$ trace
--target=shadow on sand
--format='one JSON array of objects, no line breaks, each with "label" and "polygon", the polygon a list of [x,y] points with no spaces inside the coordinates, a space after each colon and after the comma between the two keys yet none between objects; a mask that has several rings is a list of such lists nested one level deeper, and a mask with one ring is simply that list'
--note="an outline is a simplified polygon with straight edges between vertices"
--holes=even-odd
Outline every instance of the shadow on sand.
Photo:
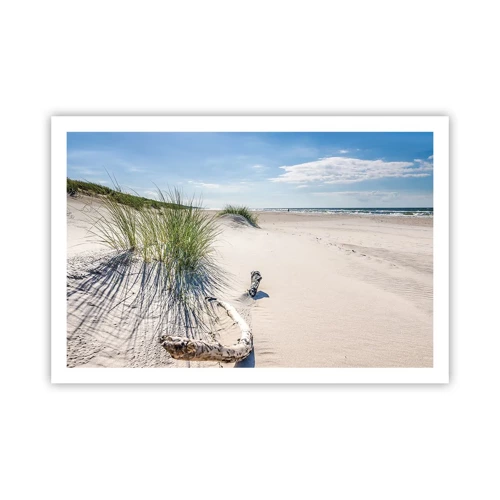
[{"label": "shadow on sand", "polygon": [[[220,278],[217,268],[202,268],[189,276],[173,277],[164,264],[157,262],[146,263],[131,251],[110,251],[96,255],[75,257],[68,262],[67,285],[68,319],[68,366],[79,366],[88,362],[99,353],[103,345],[122,355],[123,366],[139,367],[150,366],[160,367],[171,362],[159,342],[159,336],[167,334],[207,341],[219,340],[219,332],[224,331],[226,318],[219,316],[220,310],[212,303],[205,300],[205,296],[223,296],[233,277]],[[270,296],[266,292],[258,291],[255,297],[250,298],[247,292],[234,302],[237,309],[249,322],[253,302]],[[253,349],[248,357],[234,365],[235,368],[255,368],[255,353]]]},{"label": "shadow on sand", "polygon": [[254,368],[255,366],[255,353],[253,348],[252,350],[248,356],[243,360],[235,364],[234,368]]},{"label": "shadow on sand", "polygon": [[161,360],[165,360],[165,353],[158,340],[162,334],[179,335],[209,341],[214,340],[218,312],[213,304],[205,300],[206,296],[220,296],[229,278],[222,278],[217,269],[208,264],[187,275],[174,276],[163,263],[157,262],[146,263],[129,250],[75,258],[68,260],[67,287],[68,325],[68,366],[77,366],[85,363],[99,352],[100,346],[111,346],[122,354],[126,351],[130,366],[162,366]]},{"label": "shadow on sand", "polygon": [[[80,265],[73,265],[68,271],[68,301],[72,302],[72,312],[76,313],[84,307],[92,306],[93,322],[98,324],[102,321],[119,306],[126,305],[130,310],[135,309],[135,330],[146,317],[157,319],[157,329],[164,332],[174,327],[179,335],[179,328],[191,339],[193,329],[203,326],[206,316],[213,317],[213,307],[205,300],[206,296],[218,295],[226,283],[218,274],[216,269],[207,265],[188,275],[174,276],[162,262],[147,263],[130,252],[113,252],[113,253]],[[81,321],[85,321],[85,315]]]}]

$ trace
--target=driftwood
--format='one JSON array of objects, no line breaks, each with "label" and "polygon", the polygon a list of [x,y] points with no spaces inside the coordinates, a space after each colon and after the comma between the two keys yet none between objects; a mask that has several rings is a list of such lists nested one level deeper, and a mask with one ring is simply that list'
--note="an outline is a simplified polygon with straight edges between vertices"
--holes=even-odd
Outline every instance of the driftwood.
[{"label": "driftwood", "polygon": [[248,292],[251,297],[255,297],[256,294],[262,277],[259,271],[252,271],[251,274],[251,286]]},{"label": "driftwood", "polygon": [[[207,342],[199,340],[195,340],[177,336],[161,336],[160,341],[161,345],[167,350],[174,359],[185,360],[208,361],[238,362],[243,360],[249,355],[253,348],[253,336],[250,327],[231,304],[210,297],[206,300],[213,301],[219,306],[226,310],[227,314],[236,322],[241,332],[241,336],[237,343],[227,346],[217,342]],[[252,271],[251,276],[251,286],[248,292],[251,297],[255,296],[262,277],[258,271]]]},{"label": "driftwood", "polygon": [[229,346],[225,346],[217,342],[208,342],[175,336],[161,336],[160,341],[161,345],[167,350],[174,359],[204,361],[215,361],[234,362],[241,361],[249,355],[253,347],[253,336],[250,328],[233,306],[225,302],[212,299],[216,301],[217,305],[225,309],[227,313],[238,325],[241,331],[241,337],[236,344]]}]

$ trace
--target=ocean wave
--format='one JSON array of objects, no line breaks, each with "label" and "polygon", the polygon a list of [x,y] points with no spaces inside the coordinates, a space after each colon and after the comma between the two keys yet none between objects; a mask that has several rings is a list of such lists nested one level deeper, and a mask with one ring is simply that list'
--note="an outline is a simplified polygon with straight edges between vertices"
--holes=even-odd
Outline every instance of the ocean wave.
[{"label": "ocean wave", "polygon": [[390,216],[417,217],[433,217],[433,208],[419,208],[406,207],[404,208],[273,208],[251,209],[257,211],[282,212],[299,213],[335,214],[354,215],[367,215]]}]

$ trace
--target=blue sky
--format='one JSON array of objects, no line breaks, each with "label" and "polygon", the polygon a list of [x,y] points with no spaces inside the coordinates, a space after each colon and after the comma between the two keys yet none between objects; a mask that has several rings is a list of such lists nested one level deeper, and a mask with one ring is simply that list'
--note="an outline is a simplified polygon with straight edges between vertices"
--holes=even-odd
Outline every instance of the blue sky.
[{"label": "blue sky", "polygon": [[251,133],[97,133],[84,133],[67,133],[67,165],[69,178],[94,182],[112,186],[106,170],[115,177],[124,189],[151,198],[155,198],[155,184],[161,188],[178,187],[188,196],[202,197],[204,207],[219,208],[227,204],[243,204],[253,208],[334,207],[433,207],[433,133],[382,132],[274,133],[263,132]]}]

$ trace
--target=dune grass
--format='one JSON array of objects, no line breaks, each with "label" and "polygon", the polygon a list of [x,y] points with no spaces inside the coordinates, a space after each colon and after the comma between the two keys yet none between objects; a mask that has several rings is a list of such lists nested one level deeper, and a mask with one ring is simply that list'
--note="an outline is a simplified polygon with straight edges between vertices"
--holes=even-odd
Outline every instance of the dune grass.
[{"label": "dune grass", "polygon": [[219,212],[218,216],[222,216],[228,214],[240,215],[246,219],[251,225],[255,227],[259,227],[258,224],[258,216],[250,211],[248,207],[244,206],[226,205],[223,210]]},{"label": "dune grass", "polygon": [[173,266],[179,270],[194,271],[197,267],[198,263],[207,258],[213,253],[212,244],[219,233],[215,218],[205,213],[199,208],[201,201],[195,202],[194,198],[189,200],[184,200],[181,192],[176,189],[164,192],[158,189],[158,197],[163,207],[157,210],[143,209],[138,212],[138,233],[140,244],[140,252],[145,261],[157,260]]},{"label": "dune grass", "polygon": [[180,190],[174,189],[164,192],[157,187],[156,201],[125,193],[116,180],[108,173],[114,188],[92,183],[67,179],[67,193],[72,196],[82,194],[97,197],[100,203],[91,203],[83,210],[91,222],[90,232],[98,242],[118,252],[118,260],[125,256],[125,265],[118,267],[112,265],[104,274],[114,282],[140,280],[141,294],[136,298],[146,316],[159,304],[156,315],[162,332],[184,332],[189,337],[202,330],[211,332],[217,316],[212,304],[206,301],[206,297],[218,297],[224,290],[230,279],[220,266],[216,257],[214,245],[219,229],[217,217],[202,211],[202,200],[186,199]]},{"label": "dune grass", "polygon": [[107,246],[116,250],[130,250],[135,251],[139,245],[137,220],[139,211],[131,206],[122,204],[112,197],[105,197],[102,201],[103,208],[107,212],[104,216],[102,211],[98,211],[96,214],[91,216],[93,224],[91,231],[92,234],[97,237],[97,241]]},{"label": "dune grass", "polygon": [[227,284],[224,275],[216,260],[213,244],[219,232],[216,217],[209,215],[200,208],[201,201],[185,200],[181,192],[176,189],[165,192],[158,189],[159,208],[144,206],[137,208],[121,204],[116,197],[103,197],[102,207],[91,215],[92,223],[91,232],[99,242],[115,250],[131,252],[147,265],[151,265],[151,275],[156,276],[150,283],[153,288],[161,291],[164,302],[169,304],[169,315],[198,318],[205,309],[205,296],[215,296]]},{"label": "dune grass", "polygon": [[102,208],[92,216],[92,234],[97,237],[98,241],[114,249],[135,251],[147,262],[155,260],[178,268],[192,271],[196,269],[198,263],[212,254],[212,245],[219,231],[214,217],[207,214],[199,208],[200,202],[196,204],[194,199],[186,201],[180,191],[176,189],[165,192],[157,190],[159,202],[157,207],[147,206],[132,206],[122,204],[119,198],[113,196],[101,198]]},{"label": "dune grass", "polygon": [[124,192],[116,181],[117,180],[110,177],[113,183],[114,189],[96,183],[74,180],[67,178],[67,193],[73,196],[80,194],[90,196],[97,196],[111,199],[116,202],[133,208],[138,209],[145,207],[149,207],[159,209],[164,206],[164,203],[169,203],[150,199]]}]

